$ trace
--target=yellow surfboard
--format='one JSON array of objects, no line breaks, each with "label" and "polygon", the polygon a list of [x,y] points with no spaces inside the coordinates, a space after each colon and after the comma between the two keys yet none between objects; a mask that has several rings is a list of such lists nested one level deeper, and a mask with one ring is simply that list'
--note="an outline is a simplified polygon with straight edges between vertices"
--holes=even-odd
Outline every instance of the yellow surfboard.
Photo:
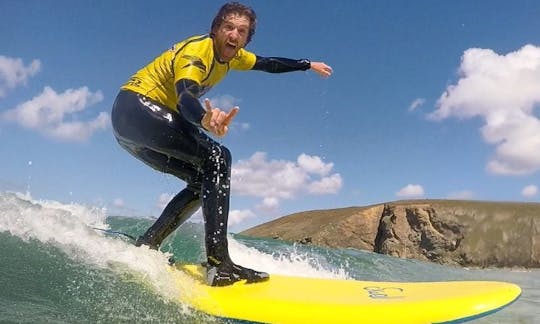
[{"label": "yellow surfboard", "polygon": [[520,296],[521,290],[519,286],[510,283],[487,281],[411,282],[380,282],[349,280],[320,279],[274,275],[266,282],[251,284],[240,282],[224,287],[211,287],[205,284],[205,271],[202,267],[194,265],[179,265],[171,268],[177,285],[181,286],[183,293],[178,297],[180,301],[196,309],[214,316],[258,323],[302,324],[331,323],[400,323],[417,324],[432,323],[460,323],[490,314],[513,302]]}]

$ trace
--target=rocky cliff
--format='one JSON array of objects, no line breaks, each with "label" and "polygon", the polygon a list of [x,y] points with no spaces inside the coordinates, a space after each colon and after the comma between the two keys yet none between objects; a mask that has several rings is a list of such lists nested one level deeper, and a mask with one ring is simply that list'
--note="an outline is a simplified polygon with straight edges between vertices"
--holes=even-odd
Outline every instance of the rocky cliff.
[{"label": "rocky cliff", "polygon": [[417,201],[401,201],[365,207],[354,207],[330,210],[309,211],[286,216],[239,233],[245,235],[278,239],[335,248],[354,248],[401,257],[454,265],[486,267],[519,267],[536,268],[540,267],[540,203],[515,203],[437,200],[419,200]]}]

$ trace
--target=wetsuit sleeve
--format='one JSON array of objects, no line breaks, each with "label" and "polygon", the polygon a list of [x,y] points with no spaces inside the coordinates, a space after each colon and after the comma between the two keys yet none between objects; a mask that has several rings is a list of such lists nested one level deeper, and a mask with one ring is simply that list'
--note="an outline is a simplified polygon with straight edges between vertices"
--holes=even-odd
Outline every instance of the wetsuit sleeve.
[{"label": "wetsuit sleeve", "polygon": [[278,57],[264,57],[256,56],[256,60],[252,70],[258,70],[273,73],[279,73],[297,71],[301,70],[304,71],[310,69],[311,65],[310,61],[307,59],[302,59],[298,60]]},{"label": "wetsuit sleeve", "polygon": [[198,101],[200,90],[200,85],[193,80],[189,79],[180,79],[175,85],[178,96],[177,108],[180,114],[188,121],[198,127],[202,127],[201,121],[206,111],[202,106],[199,100]]}]

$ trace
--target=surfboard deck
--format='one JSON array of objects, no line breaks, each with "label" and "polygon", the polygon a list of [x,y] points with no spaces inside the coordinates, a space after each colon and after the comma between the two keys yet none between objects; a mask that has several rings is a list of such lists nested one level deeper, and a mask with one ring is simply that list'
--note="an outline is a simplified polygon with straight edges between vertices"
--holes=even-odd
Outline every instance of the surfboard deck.
[{"label": "surfboard deck", "polygon": [[[490,314],[506,306],[516,300],[521,294],[521,287],[510,283],[490,281],[407,282],[386,282],[322,279],[274,275],[266,282],[250,284],[241,281],[227,287],[210,287],[205,282],[205,269],[198,265],[177,265],[171,268],[177,285],[184,288],[179,300],[198,310],[218,317],[258,323],[378,323],[410,323],[460,323]],[[192,279],[186,292],[186,281]]]}]

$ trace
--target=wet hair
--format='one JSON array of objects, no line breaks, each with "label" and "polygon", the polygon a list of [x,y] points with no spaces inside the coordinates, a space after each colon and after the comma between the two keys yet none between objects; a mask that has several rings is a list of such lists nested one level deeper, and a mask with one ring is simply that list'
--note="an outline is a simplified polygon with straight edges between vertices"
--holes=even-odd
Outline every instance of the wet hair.
[{"label": "wet hair", "polygon": [[218,12],[214,18],[212,22],[210,34],[213,38],[216,30],[220,28],[223,21],[231,14],[237,14],[241,16],[246,16],[249,20],[250,24],[249,33],[247,39],[246,45],[251,41],[252,37],[255,33],[257,19],[256,18],[256,14],[253,9],[238,2],[228,2],[220,8]]}]

